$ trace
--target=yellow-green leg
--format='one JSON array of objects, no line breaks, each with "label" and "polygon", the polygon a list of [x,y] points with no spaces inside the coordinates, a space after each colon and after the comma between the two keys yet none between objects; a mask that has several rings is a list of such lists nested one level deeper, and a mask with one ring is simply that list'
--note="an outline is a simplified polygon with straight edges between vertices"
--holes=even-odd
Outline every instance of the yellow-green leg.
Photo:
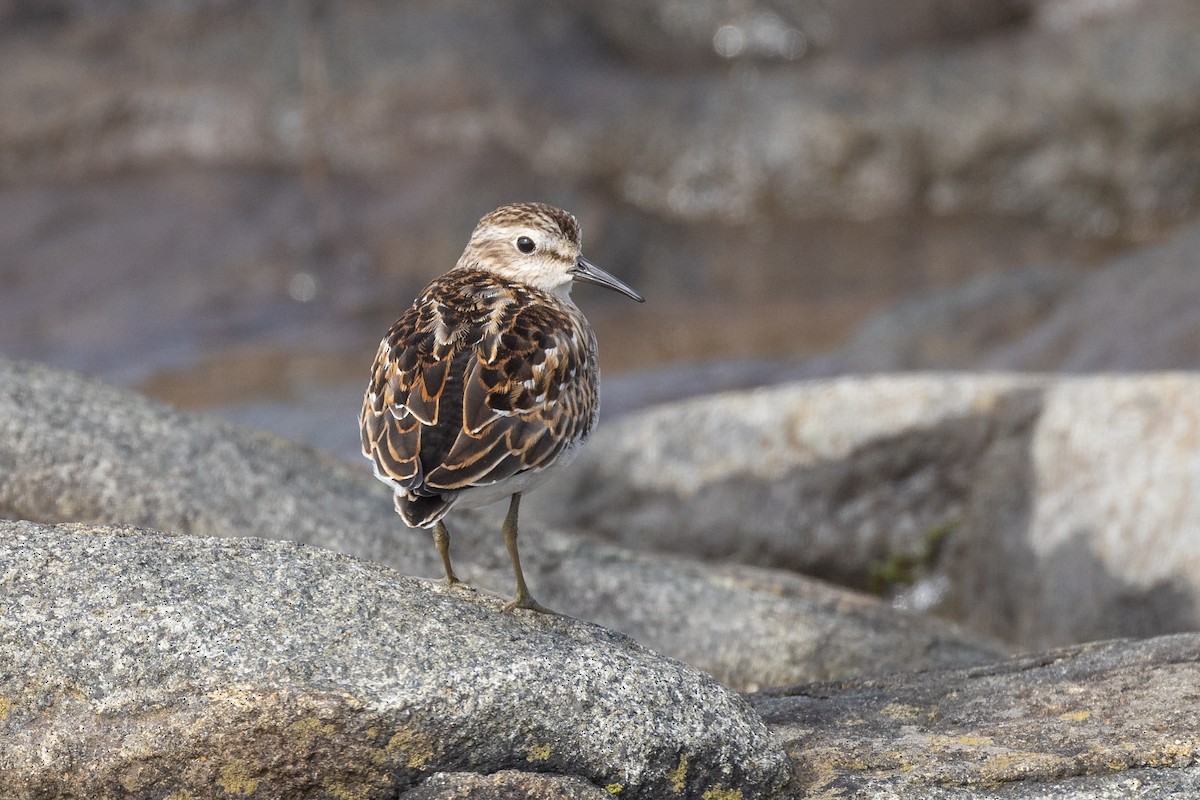
[{"label": "yellow-green leg", "polygon": [[435,525],[433,537],[444,566],[446,585],[451,586],[461,583],[454,573],[451,564],[449,553],[449,536],[448,531],[443,521],[439,520]]},{"label": "yellow-green leg", "polygon": [[506,613],[518,608],[527,609],[543,613],[556,613],[538,603],[531,595],[525,581],[520,563],[517,542],[518,529],[517,522],[521,493],[513,493],[510,503],[510,507],[502,527],[506,545],[512,562],[516,580],[516,597],[501,610]]}]

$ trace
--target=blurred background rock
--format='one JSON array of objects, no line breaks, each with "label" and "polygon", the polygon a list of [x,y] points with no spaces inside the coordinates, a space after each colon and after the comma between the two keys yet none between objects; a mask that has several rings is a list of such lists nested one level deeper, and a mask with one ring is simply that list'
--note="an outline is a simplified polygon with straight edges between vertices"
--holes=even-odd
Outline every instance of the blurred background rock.
[{"label": "blurred background rock", "polygon": [[357,459],[356,409],[378,338],[418,290],[453,264],[478,216],[504,202],[536,198],[570,208],[582,219],[588,255],[647,294],[644,308],[584,288],[576,294],[600,334],[607,417],[662,400],[801,377],[925,368],[1087,370],[1200,367],[1200,275],[1185,258],[1159,264],[1150,245],[1188,232],[1200,215],[1200,5],[1191,0],[586,0],[239,2],[232,0],[0,0],[0,351],[128,385],[181,407],[210,410]]}]

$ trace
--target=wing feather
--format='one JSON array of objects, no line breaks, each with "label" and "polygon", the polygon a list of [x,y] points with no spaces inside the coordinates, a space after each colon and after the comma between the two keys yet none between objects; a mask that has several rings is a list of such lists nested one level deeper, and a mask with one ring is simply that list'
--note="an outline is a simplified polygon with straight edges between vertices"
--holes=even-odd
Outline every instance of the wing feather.
[{"label": "wing feather", "polygon": [[377,354],[360,419],[363,453],[375,462],[377,474],[414,498],[450,495],[467,488],[492,484],[524,471],[546,468],[567,445],[588,435],[594,422],[597,404],[594,336],[576,308],[554,297],[477,270],[457,270],[434,282],[390,329]]}]

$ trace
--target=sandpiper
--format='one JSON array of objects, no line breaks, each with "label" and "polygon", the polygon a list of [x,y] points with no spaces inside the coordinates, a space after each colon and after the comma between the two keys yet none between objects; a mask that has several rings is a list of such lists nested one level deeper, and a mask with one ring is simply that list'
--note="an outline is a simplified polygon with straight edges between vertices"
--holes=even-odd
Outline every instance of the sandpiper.
[{"label": "sandpiper", "polygon": [[531,596],[522,573],[517,546],[517,518],[521,494],[545,480],[552,468],[566,464],[591,433],[599,412],[596,334],[569,296],[574,281],[598,284],[644,303],[641,294],[582,257],[580,226],[571,214],[540,202],[505,205],[482,217],[455,267],[429,285],[388,331],[378,348],[360,419],[362,451],[373,462],[375,475],[394,489],[394,506],[407,526],[432,529],[449,586],[460,582],[452,570],[445,516],[454,506],[475,507],[511,498],[502,529],[516,578],[516,597],[503,608],[548,611]]}]

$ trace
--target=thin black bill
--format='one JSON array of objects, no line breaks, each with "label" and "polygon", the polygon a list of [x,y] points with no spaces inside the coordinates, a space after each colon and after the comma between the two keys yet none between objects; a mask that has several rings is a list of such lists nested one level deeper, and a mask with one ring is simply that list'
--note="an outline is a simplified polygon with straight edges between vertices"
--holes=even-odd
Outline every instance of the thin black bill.
[{"label": "thin black bill", "polygon": [[638,302],[645,302],[645,298],[638,292],[612,275],[597,266],[582,256],[577,259],[571,273],[574,279],[579,281],[596,284],[619,292]]}]

